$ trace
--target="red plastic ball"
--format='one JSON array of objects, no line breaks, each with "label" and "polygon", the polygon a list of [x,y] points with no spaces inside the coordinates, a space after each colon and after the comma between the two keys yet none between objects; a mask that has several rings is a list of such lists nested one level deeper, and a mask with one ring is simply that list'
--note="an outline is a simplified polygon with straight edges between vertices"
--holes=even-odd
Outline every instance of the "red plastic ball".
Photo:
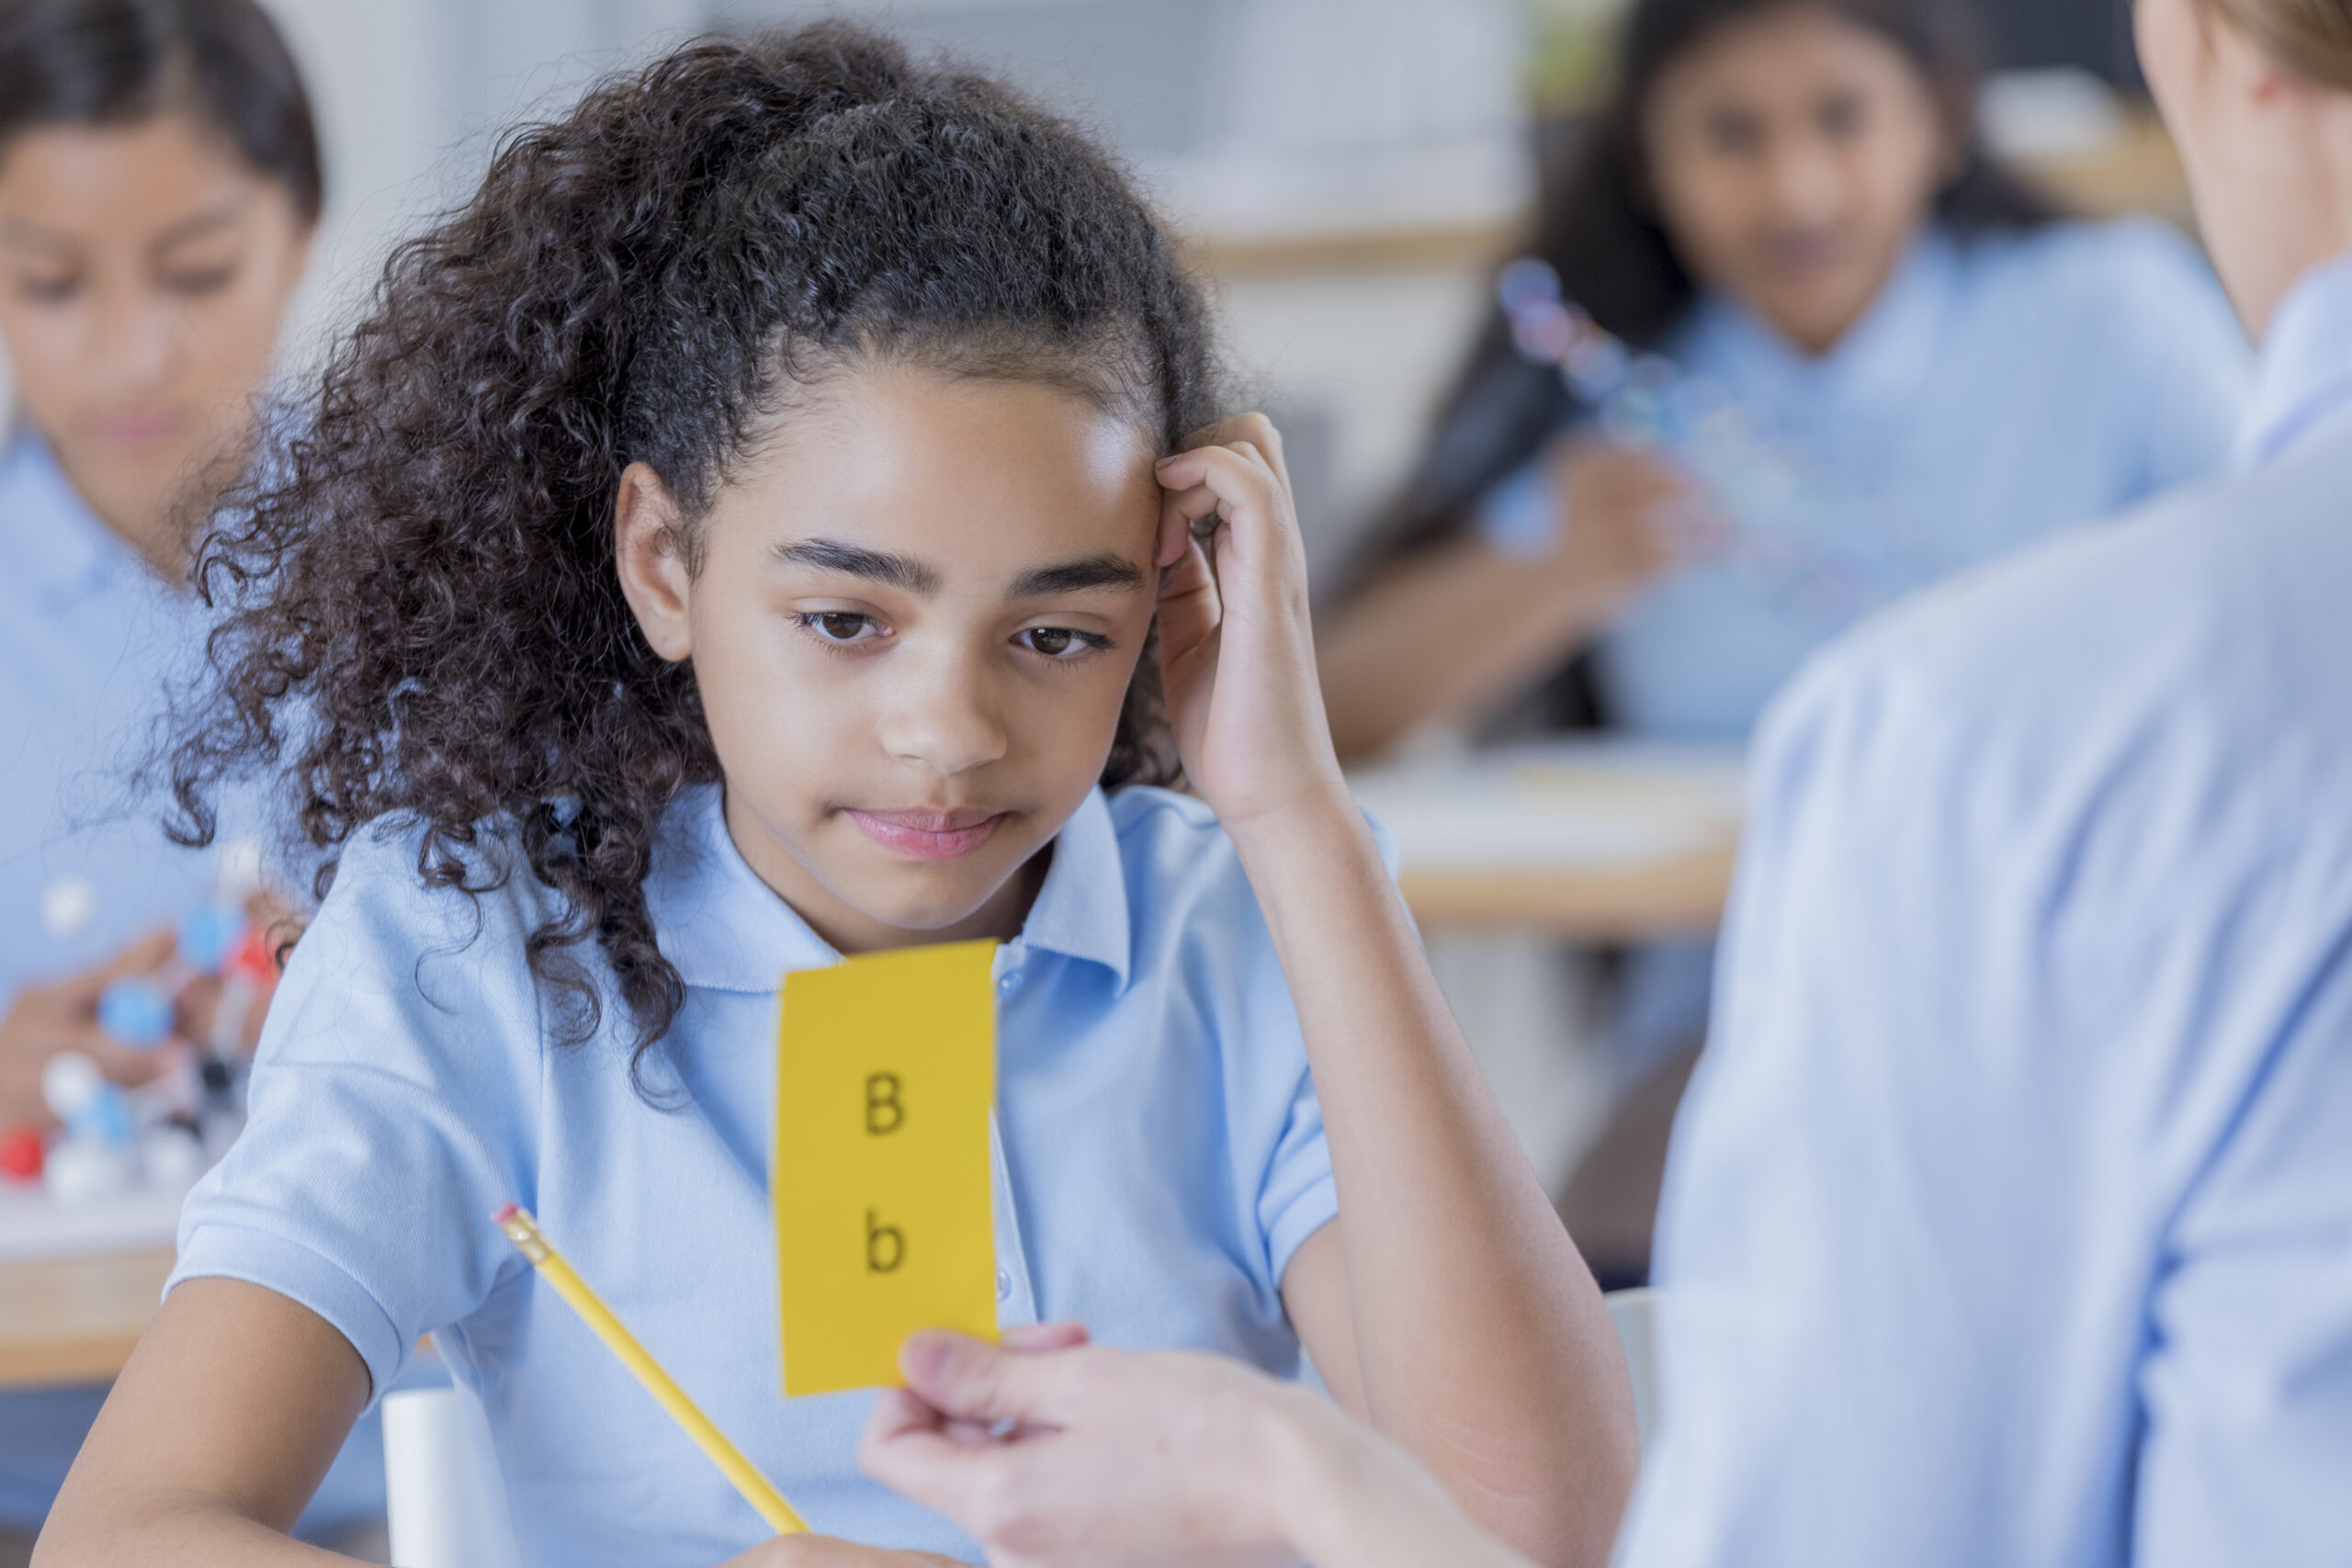
[{"label": "red plastic ball", "polygon": [[26,1124],[12,1128],[0,1136],[0,1175],[14,1180],[28,1182],[40,1179],[43,1168],[45,1149],[43,1137],[38,1125]]}]

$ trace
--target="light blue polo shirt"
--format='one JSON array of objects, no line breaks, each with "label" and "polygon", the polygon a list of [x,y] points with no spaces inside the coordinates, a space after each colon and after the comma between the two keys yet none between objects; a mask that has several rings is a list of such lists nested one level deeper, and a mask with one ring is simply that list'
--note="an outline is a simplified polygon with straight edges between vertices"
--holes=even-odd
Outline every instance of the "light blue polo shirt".
[{"label": "light blue polo shirt", "polygon": [[1792,440],[1838,478],[1859,505],[1856,521],[1901,537],[1904,547],[1871,596],[1840,614],[1726,563],[1702,562],[1659,584],[1602,640],[1598,669],[1612,715],[1635,733],[1711,739],[1743,739],[1768,701],[1804,660],[1863,611],[2226,467],[2252,377],[2252,351],[2196,247],[2153,220],[2104,224],[2054,224],[2022,235],[1989,234],[1964,243],[1933,231],[1916,245],[1863,319],[1826,355],[1807,355],[1728,299],[1708,296],[1675,336],[1675,357],[1751,404],[1770,409]]},{"label": "light blue polo shirt", "polygon": [[[515,1253],[490,1218],[502,1202],[519,1201],[668,1371],[821,1532],[977,1558],[977,1545],[944,1520],[861,1479],[854,1458],[871,1393],[782,1400],[768,1165],[774,1105],[775,995],[782,975],[839,958],[745,863],[728,835],[715,786],[687,795],[667,818],[646,892],[659,942],[687,983],[684,1012],[645,1066],[651,1105],[630,1081],[628,1020],[605,975],[604,1026],[585,1046],[557,1048],[521,953],[555,898],[525,871],[470,904],[419,883],[415,833],[359,834],[284,977],[260,1051],[247,1132],[186,1205],[175,1279],[228,1275],[301,1301],[350,1339],[381,1389],[426,1331],[483,1401],[526,1562],[708,1568],[768,1533],[711,1464]],[[1329,1156],[1295,1010],[1255,899],[1229,842],[1205,806],[1162,790],[1092,793],[1063,829],[1023,933],[998,953],[1001,1157],[995,1174],[1001,1322],[1080,1318],[1107,1343],[1218,1350],[1288,1376],[1300,1359],[1278,1291],[1292,1253],[1337,1213]]]},{"label": "light blue polo shirt", "polygon": [[[1863,317],[1826,354],[1808,355],[1728,297],[1704,294],[1665,344],[1675,364],[1769,417],[1770,428],[1844,501],[1821,525],[1855,560],[1876,562],[1849,595],[1828,596],[1756,568],[1776,543],[1801,552],[1800,515],[1766,518],[1743,554],[1696,561],[1648,588],[1597,643],[1594,675],[1612,726],[1637,736],[1713,742],[1744,741],[1768,702],[1811,655],[1862,616],[1906,595],[2226,468],[2253,377],[2253,354],[2203,256],[2179,233],[2146,219],[1962,237],[1933,229],[1917,240]],[[1711,943],[1683,941],[1643,949],[1632,972],[1614,1038],[1623,1071],[1636,1073],[1704,1028]]]}]

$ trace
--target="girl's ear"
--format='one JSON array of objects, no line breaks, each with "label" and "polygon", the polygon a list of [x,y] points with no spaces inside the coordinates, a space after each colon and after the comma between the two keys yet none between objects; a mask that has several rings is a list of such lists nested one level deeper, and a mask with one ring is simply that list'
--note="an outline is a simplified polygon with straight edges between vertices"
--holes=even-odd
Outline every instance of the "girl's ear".
[{"label": "girl's ear", "polygon": [[661,658],[676,663],[692,653],[690,610],[692,577],[684,549],[684,524],[674,500],[657,473],[644,462],[633,462],[623,471],[615,497],[616,563],[621,587],[650,645]]}]

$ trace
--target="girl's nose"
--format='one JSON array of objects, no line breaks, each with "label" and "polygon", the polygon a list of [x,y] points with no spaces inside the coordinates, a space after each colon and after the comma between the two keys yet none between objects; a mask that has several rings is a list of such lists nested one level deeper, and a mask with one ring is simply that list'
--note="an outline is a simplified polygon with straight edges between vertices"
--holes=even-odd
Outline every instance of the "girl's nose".
[{"label": "girl's nose", "polygon": [[908,681],[887,700],[880,734],[886,750],[898,760],[921,765],[944,775],[957,774],[1002,759],[1008,748],[1007,732],[991,700],[985,674],[975,660],[952,656],[914,667],[912,660],[902,666]]},{"label": "girl's nose", "polygon": [[1765,164],[1761,184],[1770,197],[1775,218],[1782,227],[1809,227],[1836,218],[1843,204],[1844,174],[1840,161],[1833,151],[1809,137],[1781,137]]},{"label": "girl's nose", "polygon": [[109,400],[143,396],[168,380],[175,355],[175,339],[185,328],[184,310],[173,303],[124,288],[109,289],[95,302],[85,371],[104,389]]}]

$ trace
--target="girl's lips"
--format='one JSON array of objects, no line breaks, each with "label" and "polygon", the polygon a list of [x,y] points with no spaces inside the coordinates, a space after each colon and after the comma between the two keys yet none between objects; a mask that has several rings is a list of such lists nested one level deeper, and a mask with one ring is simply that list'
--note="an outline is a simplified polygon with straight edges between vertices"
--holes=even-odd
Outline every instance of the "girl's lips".
[{"label": "girl's lips", "polygon": [[100,440],[113,445],[138,446],[177,436],[187,423],[181,415],[162,411],[127,411],[96,417],[89,423],[91,430]]},{"label": "girl's lips", "polygon": [[901,811],[869,811],[845,807],[847,816],[872,840],[883,847],[907,858],[927,862],[948,862],[967,856],[987,841],[1005,819],[1005,813],[970,810],[951,812]]}]

